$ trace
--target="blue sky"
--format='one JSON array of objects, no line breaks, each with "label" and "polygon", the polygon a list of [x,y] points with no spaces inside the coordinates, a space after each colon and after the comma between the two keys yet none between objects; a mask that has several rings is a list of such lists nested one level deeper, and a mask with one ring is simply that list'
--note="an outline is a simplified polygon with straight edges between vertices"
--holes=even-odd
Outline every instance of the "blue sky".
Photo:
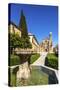
[{"label": "blue sky", "polygon": [[29,32],[35,35],[39,43],[45,38],[49,36],[49,32],[52,32],[53,43],[54,47],[58,42],[58,7],[56,6],[48,6],[44,5],[46,6],[40,5],[34,5],[20,4],[9,4],[11,5],[10,10],[10,21],[14,22],[18,27],[20,19],[21,11],[23,9],[24,14],[26,18],[27,25],[28,31]]}]

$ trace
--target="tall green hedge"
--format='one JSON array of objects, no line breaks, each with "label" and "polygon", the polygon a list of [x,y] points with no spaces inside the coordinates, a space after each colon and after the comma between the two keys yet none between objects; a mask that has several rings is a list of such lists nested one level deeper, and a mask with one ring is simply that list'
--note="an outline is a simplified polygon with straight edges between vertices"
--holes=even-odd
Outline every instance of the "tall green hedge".
[{"label": "tall green hedge", "polygon": [[45,65],[46,65],[55,69],[58,69],[58,56],[57,58],[56,54],[48,54],[45,61]]},{"label": "tall green hedge", "polygon": [[16,55],[10,55],[9,62],[10,67],[11,66],[15,65],[19,65],[20,63],[20,57]]}]

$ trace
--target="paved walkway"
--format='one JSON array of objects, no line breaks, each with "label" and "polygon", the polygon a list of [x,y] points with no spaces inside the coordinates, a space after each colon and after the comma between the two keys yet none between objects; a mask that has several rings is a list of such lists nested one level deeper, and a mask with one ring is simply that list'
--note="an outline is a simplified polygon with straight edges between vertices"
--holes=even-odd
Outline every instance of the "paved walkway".
[{"label": "paved walkway", "polygon": [[42,52],[41,54],[40,52],[40,57],[31,65],[36,65],[40,66],[41,64],[41,66],[45,64],[45,59],[47,55],[47,52]]}]

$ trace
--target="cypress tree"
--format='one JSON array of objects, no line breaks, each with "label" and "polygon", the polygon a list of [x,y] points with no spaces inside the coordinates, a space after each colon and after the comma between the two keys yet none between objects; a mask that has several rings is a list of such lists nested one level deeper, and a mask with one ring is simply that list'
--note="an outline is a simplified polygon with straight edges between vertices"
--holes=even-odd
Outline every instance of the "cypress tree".
[{"label": "cypress tree", "polygon": [[23,13],[23,10],[21,10],[21,16],[19,24],[19,28],[21,28],[21,33],[23,34],[20,36],[24,38],[29,36],[28,35],[27,28],[26,19]]},{"label": "cypress tree", "polygon": [[[19,24],[19,28],[21,29],[21,37],[22,47],[23,49],[30,48],[32,47],[29,39],[27,28],[26,19],[23,13],[23,11],[21,11],[21,16]],[[22,72],[24,72],[24,73],[23,75],[21,72],[20,77],[22,80],[22,76],[24,80],[28,79],[30,76],[30,67],[28,62],[28,58],[31,56],[27,54],[20,54],[21,62],[23,65],[22,64],[23,67]],[[22,70],[19,70],[19,74],[20,72]],[[21,66],[21,68],[22,68],[22,67]]]},{"label": "cypress tree", "polygon": [[31,48],[32,47],[30,42],[29,39],[27,28],[26,19],[23,13],[23,10],[21,10],[21,16],[19,24],[19,28],[21,29],[21,34],[22,46],[24,48]]}]

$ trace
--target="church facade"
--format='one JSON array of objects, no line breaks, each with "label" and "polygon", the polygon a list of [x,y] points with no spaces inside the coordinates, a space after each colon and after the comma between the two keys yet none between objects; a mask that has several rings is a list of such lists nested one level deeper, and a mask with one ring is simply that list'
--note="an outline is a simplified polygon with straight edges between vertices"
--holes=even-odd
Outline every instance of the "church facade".
[{"label": "church facade", "polygon": [[53,52],[53,48],[52,37],[52,32],[50,32],[49,35],[49,37],[45,39],[39,44],[39,48],[40,52],[47,52],[52,53]]}]

